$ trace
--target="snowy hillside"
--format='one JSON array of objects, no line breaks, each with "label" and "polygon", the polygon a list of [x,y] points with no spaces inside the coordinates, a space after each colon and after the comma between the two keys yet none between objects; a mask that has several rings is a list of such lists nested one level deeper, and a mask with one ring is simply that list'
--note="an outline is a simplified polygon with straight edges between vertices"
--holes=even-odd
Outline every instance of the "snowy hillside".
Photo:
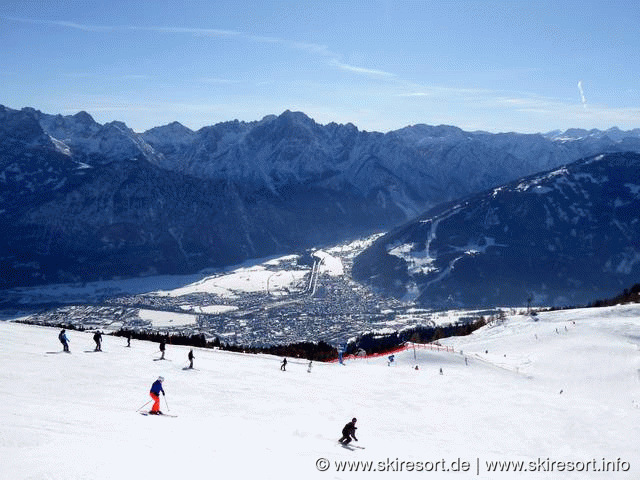
[{"label": "snowy hillside", "polygon": [[[470,336],[443,340],[455,353],[417,348],[396,354],[393,367],[384,358],[355,360],[343,365],[314,363],[309,374],[306,362],[290,358],[286,373],[279,370],[280,358],[195,349],[195,370],[186,370],[188,348],[168,345],[166,361],[158,361],[158,344],[136,341],[127,349],[123,339],[105,336],[102,353],[94,353],[90,333],[70,332],[71,354],[61,353],[56,329],[0,322],[0,399],[0,478],[33,480],[222,478],[335,479],[362,478],[357,473],[339,471],[342,467],[391,471],[379,478],[395,478],[421,472],[429,478],[519,479],[522,474],[490,472],[494,461],[525,463],[501,464],[501,468],[527,468],[532,479],[637,479],[640,475],[640,306],[541,313],[537,321],[528,316],[508,317],[503,324],[486,326]],[[159,374],[165,377],[166,402],[162,401],[163,410],[178,417],[145,417],[136,412],[148,399],[148,389]],[[355,415],[358,419],[358,441],[351,450],[336,444],[342,426]]]},{"label": "snowy hillside", "polygon": [[640,224],[637,217],[640,207],[640,154],[618,153],[590,157],[554,170],[530,176],[488,191],[437,207],[381,238],[355,260],[353,270],[355,279],[373,284],[401,297],[417,298],[418,302],[431,307],[523,305],[529,301],[536,305],[582,305],[615,295],[636,282],[640,273]]}]

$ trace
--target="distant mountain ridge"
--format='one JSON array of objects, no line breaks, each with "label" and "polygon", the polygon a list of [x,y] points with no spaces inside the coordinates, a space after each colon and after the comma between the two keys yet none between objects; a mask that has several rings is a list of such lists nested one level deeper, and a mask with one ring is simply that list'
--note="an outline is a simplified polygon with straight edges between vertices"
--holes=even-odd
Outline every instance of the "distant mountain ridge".
[{"label": "distant mountain ridge", "polygon": [[412,297],[425,306],[454,307],[542,305],[582,305],[617,294],[640,279],[640,154],[634,153],[600,154],[551,171],[527,177],[497,188],[437,207],[381,238],[370,248],[354,260],[353,276],[399,297]]},{"label": "distant mountain ridge", "polygon": [[534,134],[467,132],[452,126],[415,125],[385,134],[361,131],[352,125],[320,125],[302,113],[286,111],[279,116],[269,116],[258,122],[227,122],[204,128],[194,132],[177,123],[152,129],[140,135],[163,157],[162,167],[201,177],[224,178],[263,186],[275,191],[292,183],[305,184],[313,183],[331,188],[347,185],[370,197],[381,191],[386,198],[404,206],[408,216],[415,216],[429,206],[522,176],[558,166],[593,154],[624,151],[640,151],[640,128],[626,133],[614,128],[604,131],[574,129],[546,134]]},{"label": "distant mountain ridge", "polygon": [[176,122],[138,134],[119,121],[100,125],[86,111],[67,116],[45,114],[29,107],[17,111],[0,105],[0,283],[0,287],[162,273],[181,273],[339,241],[398,225],[437,204],[504,183],[518,177],[561,165],[593,153],[640,150],[640,131],[618,131],[532,135],[465,132],[456,127],[417,125],[384,134],[358,130],[354,125],[318,124],[302,113],[289,111],[254,122],[229,121],[193,131]]}]

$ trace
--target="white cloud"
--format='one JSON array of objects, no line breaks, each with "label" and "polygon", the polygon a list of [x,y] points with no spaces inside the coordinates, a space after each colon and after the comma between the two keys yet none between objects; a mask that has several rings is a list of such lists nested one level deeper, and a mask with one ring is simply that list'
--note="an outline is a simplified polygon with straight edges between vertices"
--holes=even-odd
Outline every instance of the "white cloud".
[{"label": "white cloud", "polygon": [[397,95],[400,97],[433,97],[435,93],[429,92],[413,92],[411,93],[403,93]]},{"label": "white cloud", "polygon": [[339,55],[333,52],[325,45],[287,40],[277,37],[254,35],[238,31],[209,28],[179,27],[167,26],[117,26],[91,25],[65,21],[53,21],[14,17],[0,16],[5,19],[19,22],[46,25],[50,25],[80,30],[88,32],[139,31],[154,32],[168,34],[187,34],[202,37],[233,37],[259,43],[280,45],[286,48],[307,52],[313,55],[330,59],[329,64],[342,70],[361,75],[380,78],[384,77],[389,78],[396,76],[392,73],[376,69],[354,66],[339,61]]},{"label": "white cloud", "polygon": [[578,88],[580,95],[581,101],[584,109],[586,110],[587,106],[587,102],[585,97],[582,82],[582,80],[579,80],[578,83]]},{"label": "white cloud", "polygon": [[64,77],[73,79],[94,78],[107,79],[111,81],[137,81],[139,80],[144,81],[153,78],[152,76],[145,74],[134,74],[136,73],[116,75],[106,74],[95,72],[68,72],[60,74]]},{"label": "white cloud", "polygon": [[197,82],[207,84],[216,84],[225,85],[241,83],[237,80],[233,80],[225,78],[213,77],[201,77],[197,79]]},{"label": "white cloud", "polygon": [[385,77],[389,78],[396,76],[392,73],[380,70],[360,67],[354,66],[340,62],[334,58],[329,64],[343,70],[358,74],[376,77]]},{"label": "white cloud", "polygon": [[43,20],[27,18],[7,16],[0,16],[1,19],[17,22],[35,24],[57,26],[90,32],[109,31],[115,30],[117,27],[107,26],[89,25],[66,21],[61,21]]},{"label": "white cloud", "polygon": [[136,26],[125,26],[123,27],[115,27],[120,29],[134,31],[146,31],[162,33],[177,34],[188,34],[196,36],[209,37],[218,37],[241,36],[245,36],[240,32],[231,30],[213,29],[209,28],[173,27],[149,26],[150,27]]}]

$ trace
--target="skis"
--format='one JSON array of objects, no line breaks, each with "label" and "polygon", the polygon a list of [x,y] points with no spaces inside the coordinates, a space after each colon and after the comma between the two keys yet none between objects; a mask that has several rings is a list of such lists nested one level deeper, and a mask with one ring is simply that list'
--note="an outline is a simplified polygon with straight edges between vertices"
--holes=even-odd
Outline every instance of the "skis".
[{"label": "skis", "polygon": [[139,412],[141,415],[146,416],[156,416],[160,417],[160,416],[176,418],[178,416],[176,415],[166,413],[152,414],[149,412]]},{"label": "skis", "polygon": [[364,449],[366,448],[361,446],[350,444],[343,444],[339,442],[340,445],[344,448],[352,451],[358,449]]},{"label": "skis", "polygon": [[346,444],[338,441],[338,444],[344,448],[350,450],[360,449],[364,449],[366,448],[358,445],[354,445],[353,443],[350,443]]}]

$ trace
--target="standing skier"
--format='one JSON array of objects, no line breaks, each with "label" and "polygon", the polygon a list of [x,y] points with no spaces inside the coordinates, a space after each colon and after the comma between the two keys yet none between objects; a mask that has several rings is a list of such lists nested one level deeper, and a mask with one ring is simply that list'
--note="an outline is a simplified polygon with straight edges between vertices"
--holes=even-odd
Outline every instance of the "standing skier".
[{"label": "standing skier", "polygon": [[165,359],[165,353],[166,345],[165,340],[162,340],[160,343],[159,348],[161,355],[160,359]]},{"label": "standing skier", "polygon": [[70,352],[68,343],[70,342],[66,334],[66,330],[62,329],[58,337],[63,346],[63,350],[66,352]]},{"label": "standing skier", "polygon": [[355,431],[357,428],[354,424],[358,421],[354,417],[351,422],[347,423],[342,430],[342,437],[338,440],[341,444],[346,445],[350,443],[352,439],[358,441],[355,435]]},{"label": "standing skier", "polygon": [[307,372],[310,373],[311,373],[312,365],[312,361],[310,361],[308,365],[308,367]]},{"label": "standing skier", "polygon": [[193,362],[194,358],[195,358],[193,353],[193,349],[191,349],[188,354],[188,358],[190,363],[189,365],[189,369],[193,369]]},{"label": "standing skier", "polygon": [[93,351],[99,352],[97,351],[102,351],[101,348],[102,335],[100,331],[96,331],[93,337],[93,338],[96,344],[95,350]]},{"label": "standing skier", "polygon": [[282,370],[280,371],[286,371],[287,360],[285,357],[282,361],[280,369]]},{"label": "standing skier", "polygon": [[164,379],[161,375],[152,385],[150,391],[150,395],[154,402],[152,409],[149,413],[152,414],[163,414],[160,410],[160,398],[159,396],[161,392],[164,397],[165,393],[162,384]]}]

